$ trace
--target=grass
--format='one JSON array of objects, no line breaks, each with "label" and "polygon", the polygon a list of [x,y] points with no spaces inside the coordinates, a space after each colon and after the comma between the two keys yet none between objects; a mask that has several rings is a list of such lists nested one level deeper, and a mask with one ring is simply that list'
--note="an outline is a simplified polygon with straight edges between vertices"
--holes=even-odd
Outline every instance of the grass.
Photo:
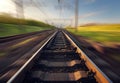
[{"label": "grass", "polygon": [[106,24],[102,25],[96,25],[90,26],[78,27],[78,30],[85,31],[97,31],[110,32],[120,32],[120,24]]},{"label": "grass", "polygon": [[93,41],[100,42],[104,44],[115,43],[120,43],[120,24],[105,24],[107,25],[103,24],[105,25],[98,25],[90,26],[78,27],[78,31],[76,32],[74,28],[67,28],[67,30],[77,35],[80,35],[88,38],[92,40]]},{"label": "grass", "polygon": [[32,37],[34,38],[30,38],[21,42],[18,43],[10,47],[10,49],[13,48],[11,49],[16,48],[18,47],[26,44],[38,38],[39,37]]},{"label": "grass", "polygon": [[0,52],[0,57],[6,55],[6,53],[4,52]]},{"label": "grass", "polygon": [[32,26],[25,25],[23,26],[12,24],[8,24],[0,23],[0,37],[10,36],[20,34],[32,32],[45,30],[50,29],[52,28],[46,27]]},{"label": "grass", "polygon": [[[21,34],[32,32],[45,30],[52,29],[54,28],[50,26],[51,27],[47,27],[43,26],[45,27],[34,26],[30,25],[32,26],[28,25],[24,25],[22,26],[15,24],[10,24],[0,23],[0,37],[4,37],[9,36]],[[7,55],[9,51],[12,51],[10,50],[18,47],[22,45],[24,45],[38,38],[39,37],[33,37],[35,38],[31,38],[23,41],[11,46],[12,47],[9,47],[5,49],[3,50],[5,51],[1,50],[0,51],[0,57],[5,56]]]},{"label": "grass", "polygon": [[14,44],[4,49],[0,50],[0,57],[5,56],[10,52],[12,51],[10,50],[13,50],[19,47],[27,44],[30,43],[30,42],[35,40],[39,38],[37,35],[36,37],[34,37],[27,39],[24,40]]}]

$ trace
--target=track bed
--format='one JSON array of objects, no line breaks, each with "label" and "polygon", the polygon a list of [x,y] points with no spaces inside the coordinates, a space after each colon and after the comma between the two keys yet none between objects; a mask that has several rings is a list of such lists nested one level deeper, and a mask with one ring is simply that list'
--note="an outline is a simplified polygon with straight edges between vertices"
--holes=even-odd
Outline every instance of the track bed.
[{"label": "track bed", "polygon": [[39,57],[35,62],[33,66],[30,70],[26,75],[24,81],[24,83],[68,83],[66,82],[73,83],[97,83],[97,82],[94,76],[95,74],[95,73],[88,69],[86,65],[84,60],[80,57],[81,55],[76,51],[76,47],[72,46],[72,44],[70,42],[63,33],[62,31],[58,31],[54,38],[52,38],[50,42],[44,47],[39,55],[40,55]]}]

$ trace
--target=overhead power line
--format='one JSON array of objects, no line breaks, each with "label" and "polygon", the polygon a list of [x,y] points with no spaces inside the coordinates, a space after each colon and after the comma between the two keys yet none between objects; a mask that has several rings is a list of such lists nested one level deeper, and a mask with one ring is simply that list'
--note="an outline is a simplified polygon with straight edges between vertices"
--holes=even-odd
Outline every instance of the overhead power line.
[{"label": "overhead power line", "polygon": [[[50,19],[50,18],[46,12],[44,12],[46,11],[41,8],[42,5],[40,4],[41,3],[36,0],[31,0],[33,5],[37,7],[41,12],[44,16],[45,18],[49,19]],[[45,20],[45,22],[49,23],[46,19]],[[50,23],[52,24],[54,23],[52,22]],[[42,3],[43,3],[43,2],[42,1]]]},{"label": "overhead power line", "polygon": [[79,13],[79,0],[75,0],[75,24],[76,32],[77,32],[78,23],[78,19],[79,15],[78,17]]},{"label": "overhead power line", "polygon": [[24,11],[23,0],[11,0],[15,3],[16,9],[16,14],[18,18],[24,18]]}]

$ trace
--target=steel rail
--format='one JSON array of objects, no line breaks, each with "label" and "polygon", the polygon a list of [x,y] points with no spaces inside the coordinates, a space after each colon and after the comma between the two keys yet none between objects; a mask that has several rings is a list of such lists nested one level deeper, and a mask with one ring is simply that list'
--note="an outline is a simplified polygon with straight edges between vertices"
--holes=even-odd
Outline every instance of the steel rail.
[{"label": "steel rail", "polygon": [[54,32],[54,34],[41,46],[32,56],[20,69],[6,82],[8,83],[12,83],[15,79],[24,69],[32,60],[42,49],[51,39],[51,37],[52,39],[54,35],[55,37],[55,35],[57,32],[58,31]]},{"label": "steel rail", "polygon": [[[102,81],[102,83],[104,82],[105,83],[107,82],[107,83],[113,83],[112,80],[107,75],[103,73],[102,70],[89,58],[86,53],[85,53],[75,44],[75,42],[70,38],[70,36],[68,36],[68,34],[63,31],[64,34],[65,34],[65,36],[68,38],[74,46],[77,47],[77,51],[80,52],[84,57],[87,58],[88,61],[99,71],[100,74],[102,74],[104,76],[104,81],[101,80]],[[105,81],[107,81],[105,82]],[[89,68],[89,67],[88,68]]]},{"label": "steel rail", "polygon": [[[105,72],[102,72],[100,68],[87,56],[87,54],[82,51],[75,43],[68,34],[63,31],[62,31],[66,37],[71,43],[71,44],[77,48],[77,52],[80,53],[81,53],[81,57],[86,61],[86,66],[87,64],[88,68],[94,72],[96,72],[95,78],[97,79],[98,83],[113,83],[112,80],[108,79],[110,78],[103,73]],[[38,49],[26,63],[12,76],[7,82],[7,83],[11,83],[16,79],[19,74],[20,76],[20,72],[21,74],[22,72],[27,66],[34,58],[43,48],[45,46],[46,46],[47,43],[56,35],[57,31],[55,32],[54,32],[52,36],[50,36],[48,40]]]}]

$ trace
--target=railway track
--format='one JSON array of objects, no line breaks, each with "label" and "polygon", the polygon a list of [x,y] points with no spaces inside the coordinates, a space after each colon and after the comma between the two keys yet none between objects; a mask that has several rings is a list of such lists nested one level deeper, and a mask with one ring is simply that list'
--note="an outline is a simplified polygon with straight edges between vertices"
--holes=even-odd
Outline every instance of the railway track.
[{"label": "railway track", "polygon": [[24,83],[69,83],[67,82],[72,83],[112,83],[112,82],[97,66],[83,53],[69,37],[67,34],[60,30],[56,32],[48,39],[48,40],[25,64],[7,81],[9,83],[14,82],[19,83],[17,82]]}]

